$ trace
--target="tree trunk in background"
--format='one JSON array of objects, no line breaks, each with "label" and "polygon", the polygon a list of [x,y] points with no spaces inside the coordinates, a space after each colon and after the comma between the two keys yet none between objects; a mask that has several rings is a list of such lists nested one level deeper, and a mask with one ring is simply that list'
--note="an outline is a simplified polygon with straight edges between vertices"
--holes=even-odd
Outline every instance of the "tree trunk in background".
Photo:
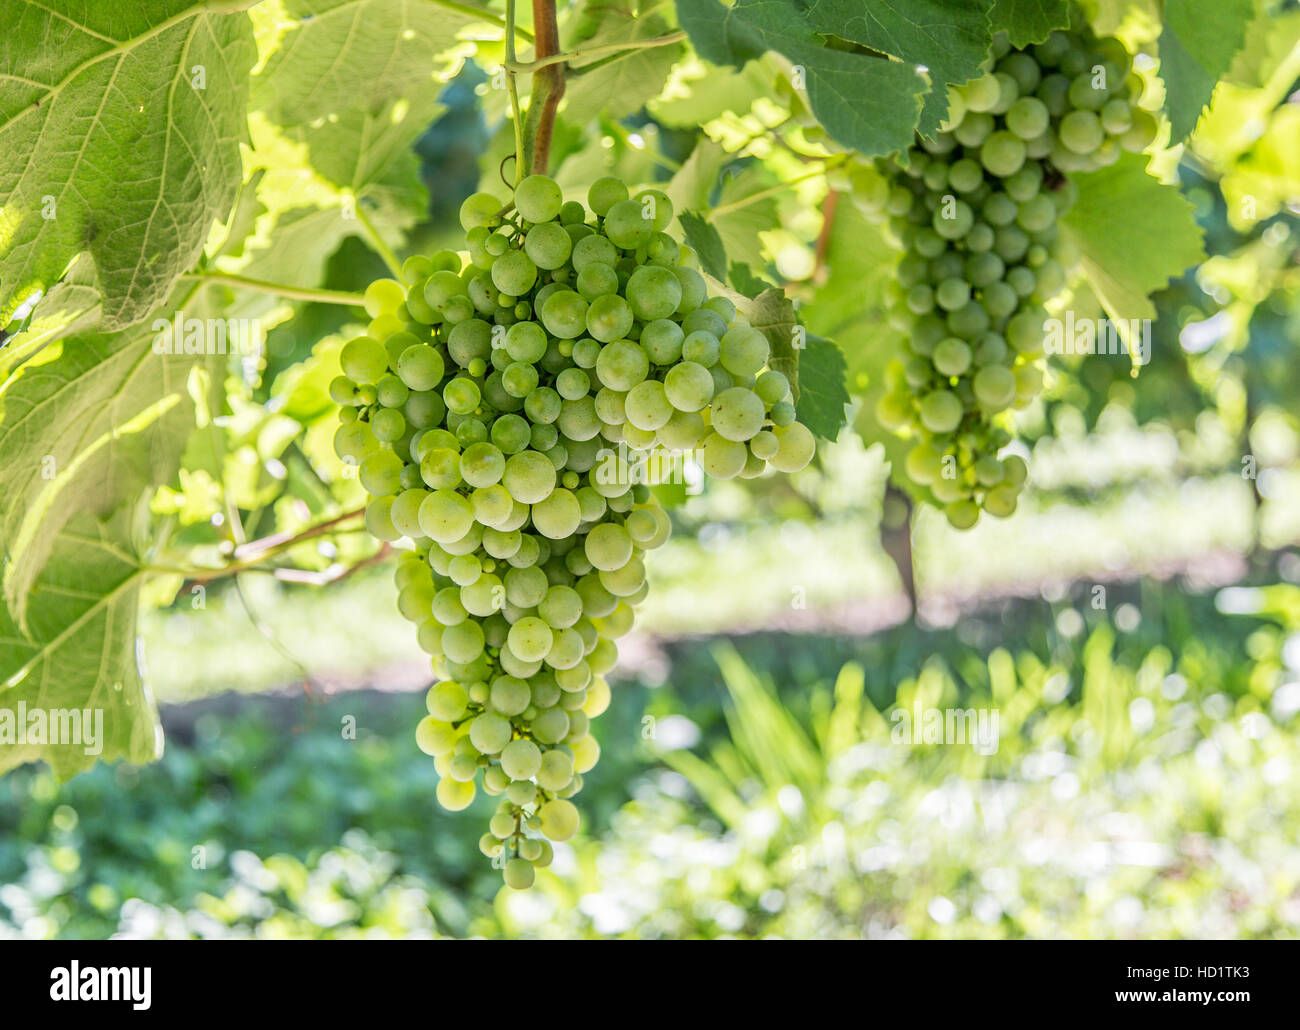
[{"label": "tree trunk in background", "polygon": [[911,497],[891,482],[887,485],[882,507],[881,542],[883,548],[895,565],[904,591],[911,607],[911,617],[915,621],[917,613],[917,594],[915,582],[912,541],[912,518],[914,506]]}]

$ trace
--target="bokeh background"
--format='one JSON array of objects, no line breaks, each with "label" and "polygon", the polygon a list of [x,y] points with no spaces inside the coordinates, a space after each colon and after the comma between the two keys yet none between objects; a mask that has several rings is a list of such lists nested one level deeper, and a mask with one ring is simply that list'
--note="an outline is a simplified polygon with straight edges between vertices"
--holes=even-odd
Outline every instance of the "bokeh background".
[{"label": "bokeh background", "polygon": [[[622,641],[612,706],[595,726],[604,754],[580,796],[585,828],[528,892],[509,892],[476,848],[490,800],[450,815],[434,802],[435,770],[412,739],[430,674],[381,562],[322,587],[255,572],[211,585],[199,610],[187,596],[146,613],[141,657],[162,710],[168,749],[157,765],[100,767],[61,785],[39,766],[0,779],[0,937],[1078,937],[1296,937],[1300,922],[1300,399],[1296,205],[1300,200],[1300,103],[1261,90],[1232,93],[1178,168],[1215,256],[1156,296],[1155,361],[1136,378],[1123,358],[1079,359],[1021,419],[1033,486],[1015,517],[959,534],[889,486],[886,451],[848,429],[797,477],[715,484],[674,510],[674,540],[650,564],[652,591],[636,630]],[[433,247],[451,238],[458,199],[475,188],[491,138],[474,103],[484,77],[471,66],[442,97],[446,108],[417,147],[433,201],[415,239]],[[269,363],[240,417],[271,408],[272,384],[341,324],[339,310],[307,305],[270,334]],[[897,711],[996,708],[1001,734],[997,751],[896,739]],[[330,259],[329,286],[357,290],[384,268],[353,238]],[[1231,204],[1266,182],[1275,213],[1243,224]],[[611,148],[659,133],[644,112],[611,129]],[[253,460],[283,458],[285,441],[262,431]],[[310,545],[328,566],[343,535]]]}]

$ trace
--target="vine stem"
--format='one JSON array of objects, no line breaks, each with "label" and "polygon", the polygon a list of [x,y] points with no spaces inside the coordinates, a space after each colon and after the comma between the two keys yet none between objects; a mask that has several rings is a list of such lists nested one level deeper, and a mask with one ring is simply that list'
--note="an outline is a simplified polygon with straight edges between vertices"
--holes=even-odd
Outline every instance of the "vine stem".
[{"label": "vine stem", "polygon": [[181,279],[208,284],[218,284],[247,289],[292,299],[350,306],[363,307],[365,298],[360,294],[326,289],[315,289],[299,287],[246,277],[229,273],[204,271],[184,274]]},{"label": "vine stem", "polygon": [[511,107],[515,139],[515,183],[518,184],[524,176],[524,133],[518,93],[515,64],[515,42],[516,0],[507,0],[505,45],[506,49],[505,71]]},{"label": "vine stem", "polygon": [[394,253],[384,241],[371,221],[364,211],[359,199],[354,199],[354,208],[356,217],[363,227],[372,246],[380,256],[396,281],[403,285],[407,285],[403,274],[401,264]]},{"label": "vine stem", "polygon": [[835,156],[826,160],[819,168],[807,173],[714,208],[709,214],[715,218],[779,193],[802,182],[822,176],[827,171],[848,161],[848,154]]},{"label": "vine stem", "polygon": [[532,0],[537,70],[534,76],[528,112],[528,139],[531,143],[531,173],[546,174],[549,166],[549,156],[556,114],[565,90],[564,59],[560,51],[555,0]]},{"label": "vine stem", "polygon": [[507,67],[519,72],[533,72],[553,65],[565,63],[580,57],[626,52],[669,45],[685,40],[688,35],[683,31],[677,31],[664,36],[648,39],[578,48],[569,52],[556,53],[528,62],[507,61]]},{"label": "vine stem", "polygon": [[364,515],[366,507],[362,506],[296,532],[275,534],[237,545],[233,554],[236,560],[218,568],[195,568],[187,569],[152,565],[147,571],[181,574],[190,582],[200,584],[248,570],[277,555],[303,541],[328,533],[341,523]]},{"label": "vine stem", "polygon": [[515,34],[529,42],[533,42],[533,34],[522,27],[510,25],[508,20],[492,11],[485,10],[467,3],[461,3],[456,0],[430,0],[436,5],[455,12],[472,16],[489,23],[505,28],[512,38]]}]

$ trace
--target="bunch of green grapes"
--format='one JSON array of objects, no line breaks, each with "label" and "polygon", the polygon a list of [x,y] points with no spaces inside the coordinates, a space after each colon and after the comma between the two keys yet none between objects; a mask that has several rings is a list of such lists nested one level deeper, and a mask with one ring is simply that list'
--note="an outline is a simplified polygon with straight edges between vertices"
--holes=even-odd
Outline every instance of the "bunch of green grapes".
[{"label": "bunch of green grapes", "polygon": [[572,798],[600,754],[589,723],[611,703],[606,675],[617,660],[616,640],[632,627],[634,608],[646,595],[644,555],[668,539],[670,522],[646,483],[654,458],[691,452],[705,473],[721,478],[803,469],[814,453],[813,435],[796,420],[789,382],[767,367],[770,344],[724,297],[709,297],[693,253],[664,232],[674,213],[668,197],[652,189],[631,196],[622,181],[604,177],[590,186],[588,204],[564,199],[555,180],[534,174],[519,182],[509,205],[487,193],[471,195],[460,209],[469,258],[450,250],[409,259],[402,269],[409,288],[385,278],[367,289],[368,333],[344,344],[331,394],[342,408],[334,445],[370,496],[366,525],[381,541],[411,540],[396,570],[399,610],[413,623],[438,675],[415,736],[441,776],[436,797],[451,811],[468,807],[478,788],[501,799],[480,849],[503,867],[506,884],[524,889],[580,824]]},{"label": "bunch of green grapes", "polygon": [[1002,412],[1031,403],[1043,386],[1044,304],[1063,290],[1075,258],[1058,234],[1058,221],[1078,194],[1068,175],[1112,164],[1123,150],[1140,151],[1152,143],[1158,126],[1154,117],[1136,104],[1143,86],[1122,43],[1059,31],[1041,44],[1013,51],[1003,37],[995,42],[990,71],[951,92],[949,119],[933,140],[920,139],[898,162],[847,170],[858,204],[869,213],[887,214],[904,252],[890,290],[890,322],[906,335],[906,353],[891,365],[876,413],[883,427],[916,440],[904,463],[908,478],[928,491],[956,528],[972,527],[982,510],[1001,518],[1014,512],[1027,472],[1019,456],[998,457],[1012,437],[999,423]]}]

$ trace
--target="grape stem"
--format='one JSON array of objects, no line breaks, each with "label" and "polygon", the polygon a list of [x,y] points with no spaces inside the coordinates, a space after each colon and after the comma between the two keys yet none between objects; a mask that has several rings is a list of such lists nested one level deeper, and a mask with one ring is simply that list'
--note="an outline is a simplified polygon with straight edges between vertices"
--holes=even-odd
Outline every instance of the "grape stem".
[{"label": "grape stem", "polygon": [[[669,45],[686,40],[687,34],[683,31],[676,31],[660,37],[586,47],[580,47],[570,51],[551,54],[545,57],[540,57],[530,62],[508,62],[507,67],[517,72],[534,72],[553,65],[565,63],[581,57],[623,53]],[[578,73],[582,69],[574,69],[574,74]]]},{"label": "grape stem", "polygon": [[189,582],[199,584],[233,575],[254,567],[303,541],[331,532],[341,523],[364,515],[366,507],[362,506],[295,532],[285,532],[274,534],[238,545],[231,556],[236,560],[218,568],[204,568],[182,569],[152,566],[149,571],[183,574]]},{"label": "grape stem", "polygon": [[521,114],[516,76],[515,63],[515,42],[516,0],[507,0],[506,19],[506,58],[504,67],[511,106],[515,140],[515,185],[523,178],[525,148],[524,143],[523,120]]},{"label": "grape stem", "polygon": [[372,247],[379,255],[396,281],[405,287],[406,283],[402,270],[401,262],[380,235],[373,223],[365,213],[359,199],[354,204],[355,215],[363,228]]},{"label": "grape stem", "polygon": [[279,296],[291,299],[356,307],[364,307],[364,296],[357,293],[324,289],[304,288],[215,271],[201,271],[182,275],[183,280],[231,286]]},{"label": "grape stem", "polygon": [[549,157],[556,114],[565,90],[565,57],[560,52],[555,0],[532,0],[535,41],[535,63],[538,69],[534,75],[524,135],[527,163],[533,174],[546,174],[549,164]]},{"label": "grape stem", "polygon": [[711,217],[715,218],[777,194],[794,185],[824,175],[827,171],[848,161],[850,155],[842,154],[826,159],[819,168],[789,180],[718,206],[712,209]]}]

